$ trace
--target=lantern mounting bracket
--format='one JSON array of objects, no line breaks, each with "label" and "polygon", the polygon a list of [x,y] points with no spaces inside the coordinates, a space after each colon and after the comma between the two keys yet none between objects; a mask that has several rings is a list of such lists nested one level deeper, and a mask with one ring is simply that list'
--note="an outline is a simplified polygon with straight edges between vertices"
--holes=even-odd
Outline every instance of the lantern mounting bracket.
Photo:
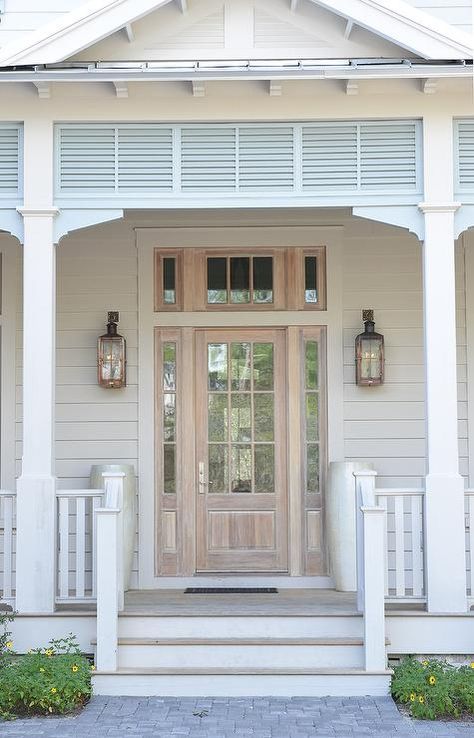
[{"label": "lantern mounting bracket", "polygon": [[362,312],[362,319],[364,323],[368,321],[374,322],[374,310],[372,309],[363,309]]},{"label": "lantern mounting bracket", "polygon": [[119,312],[117,311],[109,311],[108,313],[108,317],[107,322],[110,323],[119,323]]}]

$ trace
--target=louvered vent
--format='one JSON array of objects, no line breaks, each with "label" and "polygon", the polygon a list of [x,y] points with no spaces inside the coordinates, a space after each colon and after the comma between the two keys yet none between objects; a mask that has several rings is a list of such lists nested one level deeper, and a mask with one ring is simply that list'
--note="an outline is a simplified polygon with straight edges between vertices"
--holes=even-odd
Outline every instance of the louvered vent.
[{"label": "louvered vent", "polygon": [[65,127],[60,129],[60,139],[59,143],[60,153],[59,174],[61,190],[66,193],[71,192],[99,192],[106,193],[115,191],[115,127]]},{"label": "louvered vent", "polygon": [[206,191],[210,190],[227,191],[235,191],[236,183],[236,129],[232,127],[195,127],[181,129],[181,186],[183,191]]},{"label": "louvered vent", "polygon": [[141,126],[134,128],[119,128],[117,149],[118,153],[118,190],[124,192],[168,191],[172,190],[173,180],[172,129],[153,126]]},{"label": "louvered vent", "polygon": [[20,130],[18,126],[8,125],[0,126],[0,196],[15,195],[19,194],[19,158]]},{"label": "louvered vent", "polygon": [[[192,196],[250,196],[254,193],[269,194],[316,195],[349,198],[351,193],[361,194],[417,193],[421,191],[420,121],[338,122],[245,124],[241,125],[217,124],[173,125],[159,124],[65,124],[57,127],[59,194],[74,196],[123,196],[154,195],[179,197]],[[474,122],[465,121],[459,131],[460,147],[460,169],[463,187],[474,185]],[[0,155],[5,163],[2,188],[18,166],[18,131],[2,128],[0,135]]]},{"label": "louvered vent", "polygon": [[474,120],[457,121],[458,166],[458,185],[461,189],[474,190]]},{"label": "louvered vent", "polygon": [[331,124],[323,124],[311,126],[304,126],[302,133],[302,174],[303,188],[322,191],[351,190],[357,188],[358,178],[358,162],[357,129],[356,124],[339,125]]},{"label": "louvered vent", "polygon": [[247,128],[241,127],[239,131],[239,190],[257,190],[264,191],[292,189],[294,176],[294,131],[292,127],[251,127]]},{"label": "louvered vent", "polygon": [[360,123],[360,184],[362,190],[399,189],[415,189],[417,181],[416,140],[415,123],[385,124],[368,124]]}]

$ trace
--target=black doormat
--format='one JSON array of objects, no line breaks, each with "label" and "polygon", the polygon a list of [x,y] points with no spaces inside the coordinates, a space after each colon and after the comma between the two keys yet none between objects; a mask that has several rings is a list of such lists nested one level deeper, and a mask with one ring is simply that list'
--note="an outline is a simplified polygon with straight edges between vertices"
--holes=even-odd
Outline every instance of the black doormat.
[{"label": "black doormat", "polygon": [[228,588],[222,587],[190,587],[185,589],[184,593],[187,594],[274,594],[278,593],[278,589],[273,587],[251,587],[247,588],[229,587]]}]

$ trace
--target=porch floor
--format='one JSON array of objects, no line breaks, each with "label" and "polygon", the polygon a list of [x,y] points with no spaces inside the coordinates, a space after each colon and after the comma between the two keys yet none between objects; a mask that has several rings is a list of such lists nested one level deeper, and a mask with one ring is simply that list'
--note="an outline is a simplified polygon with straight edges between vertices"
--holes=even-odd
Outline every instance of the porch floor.
[{"label": "porch floor", "polygon": [[344,593],[329,589],[279,589],[277,594],[184,594],[184,590],[131,590],[126,593],[124,615],[199,616],[213,615],[230,616],[304,616],[327,615],[357,615],[356,593]]}]

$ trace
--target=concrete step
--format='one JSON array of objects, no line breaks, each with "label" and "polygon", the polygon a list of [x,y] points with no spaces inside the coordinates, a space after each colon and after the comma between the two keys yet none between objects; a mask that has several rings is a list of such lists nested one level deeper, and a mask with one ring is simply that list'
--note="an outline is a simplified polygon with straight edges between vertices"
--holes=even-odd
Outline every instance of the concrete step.
[{"label": "concrete step", "polygon": [[158,667],[179,668],[183,665],[192,668],[208,667],[243,668],[331,668],[362,667],[364,663],[363,640],[355,638],[297,638],[171,638],[165,639],[143,638],[133,638],[119,639],[118,654],[118,663],[120,668],[149,668]]},{"label": "concrete step", "polygon": [[121,668],[116,672],[96,672],[93,677],[94,693],[102,695],[146,696],[223,696],[227,697],[248,696],[332,696],[388,696],[391,671],[369,672],[355,668],[331,669],[317,668],[234,668],[210,667],[196,668],[182,667],[177,668]]},{"label": "concrete step", "polygon": [[119,638],[128,638],[240,638],[359,638],[363,637],[363,623],[362,616],[356,613],[337,615],[302,616],[286,615],[239,616],[227,615],[212,615],[212,617],[200,615],[152,615],[120,613],[118,627]]}]

